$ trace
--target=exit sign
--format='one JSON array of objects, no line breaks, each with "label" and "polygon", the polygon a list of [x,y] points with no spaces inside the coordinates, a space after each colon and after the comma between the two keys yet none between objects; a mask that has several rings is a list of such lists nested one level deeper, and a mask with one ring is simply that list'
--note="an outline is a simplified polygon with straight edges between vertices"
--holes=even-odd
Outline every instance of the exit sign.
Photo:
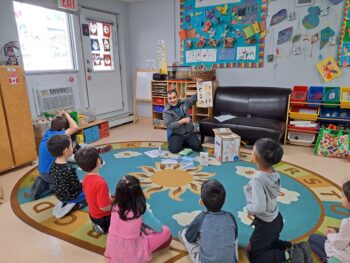
[{"label": "exit sign", "polygon": [[73,11],[77,11],[78,9],[78,0],[58,0],[58,6],[59,8],[68,10]]}]

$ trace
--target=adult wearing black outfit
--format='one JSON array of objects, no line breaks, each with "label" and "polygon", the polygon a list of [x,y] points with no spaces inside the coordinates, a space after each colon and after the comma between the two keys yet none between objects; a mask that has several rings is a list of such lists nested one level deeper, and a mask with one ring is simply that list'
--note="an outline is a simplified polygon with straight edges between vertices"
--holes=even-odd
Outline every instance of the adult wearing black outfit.
[{"label": "adult wearing black outfit", "polygon": [[197,99],[197,94],[192,95],[189,99],[179,99],[178,96],[177,91],[174,89],[167,92],[167,97],[168,103],[165,107],[163,113],[163,117],[164,123],[167,128],[167,134],[169,149],[170,153],[177,153],[181,151],[184,147],[188,147],[195,151],[201,151],[202,148],[201,143],[197,136],[193,133],[194,127],[189,113],[189,109],[196,103]]}]

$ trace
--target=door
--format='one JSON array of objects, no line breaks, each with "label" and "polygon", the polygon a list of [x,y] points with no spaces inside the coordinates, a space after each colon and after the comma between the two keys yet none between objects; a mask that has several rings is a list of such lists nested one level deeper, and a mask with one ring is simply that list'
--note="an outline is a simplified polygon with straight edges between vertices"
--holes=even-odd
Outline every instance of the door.
[{"label": "door", "polygon": [[80,14],[80,20],[82,40],[85,69],[85,74],[89,107],[95,108],[96,114],[105,117],[116,115],[115,113],[123,109],[123,102],[121,78],[120,57],[119,59],[117,15],[106,13],[89,9],[82,8]]}]

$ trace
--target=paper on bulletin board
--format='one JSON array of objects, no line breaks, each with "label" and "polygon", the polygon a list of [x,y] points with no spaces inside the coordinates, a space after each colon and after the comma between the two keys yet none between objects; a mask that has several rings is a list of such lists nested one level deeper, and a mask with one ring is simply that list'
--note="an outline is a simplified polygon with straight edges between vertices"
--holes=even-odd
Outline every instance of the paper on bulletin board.
[{"label": "paper on bulletin board", "polygon": [[186,51],[186,61],[187,63],[200,62],[215,62],[216,60],[216,53],[217,53],[216,49],[197,49],[195,50],[190,50]]},{"label": "paper on bulletin board", "polygon": [[237,60],[255,60],[256,58],[256,47],[254,46],[249,46],[247,47],[237,47]]},{"label": "paper on bulletin board", "polygon": [[199,107],[213,107],[213,101],[212,82],[210,81],[207,81],[203,82],[197,82],[197,98],[198,96],[197,105]]},{"label": "paper on bulletin board", "polygon": [[196,4],[195,2],[196,8],[201,7],[211,6],[218,5],[222,5],[230,3],[238,3],[243,2],[240,0],[196,0]]},{"label": "paper on bulletin board", "polygon": [[219,48],[217,52],[217,60],[219,61],[234,60],[235,58],[235,49],[233,48]]}]

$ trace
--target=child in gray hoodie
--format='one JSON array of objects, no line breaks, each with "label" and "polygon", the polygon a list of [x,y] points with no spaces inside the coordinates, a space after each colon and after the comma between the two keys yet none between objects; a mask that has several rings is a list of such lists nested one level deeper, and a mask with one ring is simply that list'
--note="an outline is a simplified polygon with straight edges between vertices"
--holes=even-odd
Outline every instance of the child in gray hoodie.
[{"label": "child in gray hoodie", "polygon": [[293,247],[291,242],[279,240],[279,236],[283,227],[283,219],[279,211],[277,203],[277,199],[280,193],[281,182],[279,174],[274,170],[272,166],[280,162],[283,155],[283,150],[281,146],[278,142],[267,138],[263,138],[258,140],[254,145],[252,156],[255,163],[257,164],[258,172],[244,188],[244,193],[246,198],[248,214],[255,217],[253,224],[255,227],[248,244],[248,255],[251,263],[255,263],[294,262],[304,262],[304,255],[303,250],[308,248]]}]

